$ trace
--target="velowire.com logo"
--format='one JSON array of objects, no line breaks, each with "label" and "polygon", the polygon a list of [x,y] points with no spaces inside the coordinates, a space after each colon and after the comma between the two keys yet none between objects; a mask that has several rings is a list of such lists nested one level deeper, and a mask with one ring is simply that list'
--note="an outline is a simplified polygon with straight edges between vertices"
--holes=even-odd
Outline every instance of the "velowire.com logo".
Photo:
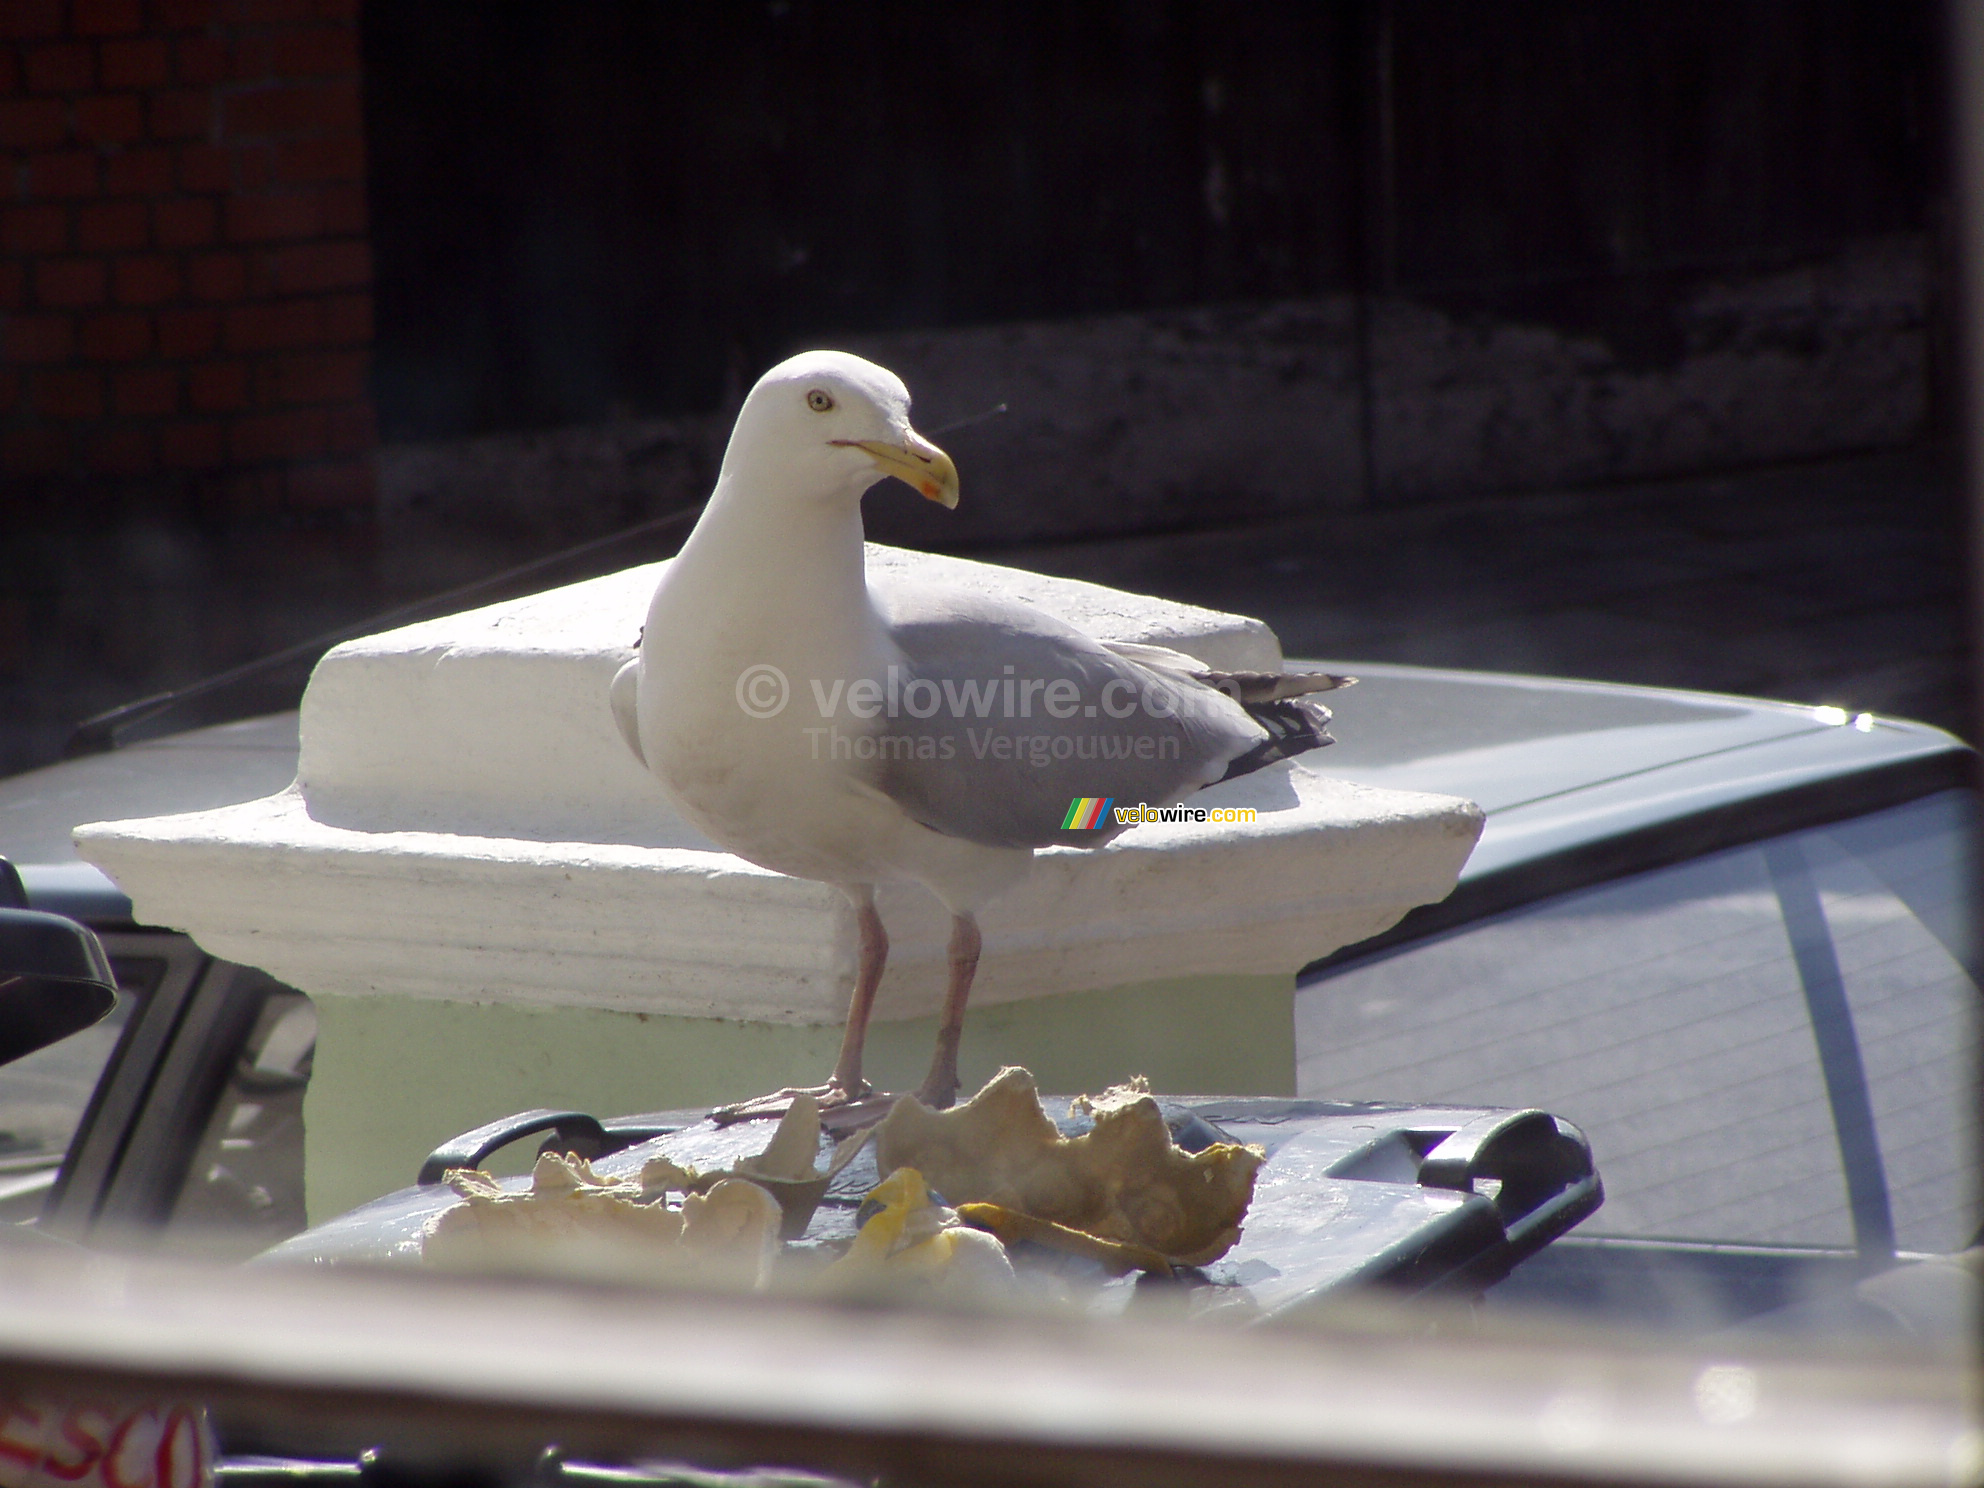
[{"label": "velowire.com logo", "polygon": [[1147,804],[1125,807],[1114,806],[1114,798],[1074,798],[1062,824],[1062,830],[1094,830],[1110,825],[1134,825],[1148,823],[1253,823],[1257,821],[1257,809],[1252,807],[1152,806]]}]

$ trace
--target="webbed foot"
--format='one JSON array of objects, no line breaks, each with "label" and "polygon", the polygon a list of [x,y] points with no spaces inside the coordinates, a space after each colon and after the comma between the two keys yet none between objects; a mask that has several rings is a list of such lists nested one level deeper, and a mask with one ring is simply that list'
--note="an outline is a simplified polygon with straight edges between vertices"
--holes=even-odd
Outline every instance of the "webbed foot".
[{"label": "webbed foot", "polygon": [[819,1086],[788,1088],[751,1100],[711,1110],[710,1120],[720,1127],[744,1121],[782,1118],[798,1095],[809,1095],[818,1103],[822,1128],[836,1136],[845,1135],[882,1119],[897,1098],[885,1092],[878,1092],[864,1082],[853,1092],[833,1081]]}]

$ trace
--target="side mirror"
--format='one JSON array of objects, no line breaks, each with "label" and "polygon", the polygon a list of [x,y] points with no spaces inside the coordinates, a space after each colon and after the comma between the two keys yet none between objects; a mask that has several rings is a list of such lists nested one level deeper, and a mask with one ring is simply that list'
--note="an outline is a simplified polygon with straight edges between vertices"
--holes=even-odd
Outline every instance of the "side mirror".
[{"label": "side mirror", "polygon": [[25,909],[0,908],[0,1067],[93,1025],[111,1010],[117,997],[114,977],[100,941],[88,928],[63,916]]}]

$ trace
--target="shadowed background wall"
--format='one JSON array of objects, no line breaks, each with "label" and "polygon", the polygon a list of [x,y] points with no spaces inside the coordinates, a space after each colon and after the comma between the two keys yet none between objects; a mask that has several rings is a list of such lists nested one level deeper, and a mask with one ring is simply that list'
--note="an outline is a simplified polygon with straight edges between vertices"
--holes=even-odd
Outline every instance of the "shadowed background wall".
[{"label": "shadowed background wall", "polygon": [[[8,151],[0,221],[0,767],[50,758],[78,716],[243,659],[376,607],[675,508],[706,491],[731,407],[764,364],[822,341],[871,352],[905,373],[930,428],[1006,403],[1008,415],[946,435],[971,485],[956,517],[874,501],[876,535],[954,549],[1517,500],[1526,492],[1724,473],[1920,443],[1940,426],[1944,206],[1938,10],[1924,3],[1368,0],[1309,5],[788,3],[537,7],[423,0],[19,0],[0,11],[0,147]],[[294,700],[297,668],[234,695],[225,712]],[[1918,482],[1895,501],[1941,500]]]}]

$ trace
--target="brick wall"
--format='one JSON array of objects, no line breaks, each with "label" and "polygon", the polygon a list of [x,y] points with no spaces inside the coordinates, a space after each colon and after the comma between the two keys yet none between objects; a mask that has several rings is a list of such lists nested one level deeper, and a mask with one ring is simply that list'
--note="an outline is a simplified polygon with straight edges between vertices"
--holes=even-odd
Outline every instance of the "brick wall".
[{"label": "brick wall", "polygon": [[366,383],[372,330],[356,0],[0,0],[0,475],[12,493],[145,491],[153,501],[183,495],[212,517],[309,521],[370,512],[376,437]]}]

